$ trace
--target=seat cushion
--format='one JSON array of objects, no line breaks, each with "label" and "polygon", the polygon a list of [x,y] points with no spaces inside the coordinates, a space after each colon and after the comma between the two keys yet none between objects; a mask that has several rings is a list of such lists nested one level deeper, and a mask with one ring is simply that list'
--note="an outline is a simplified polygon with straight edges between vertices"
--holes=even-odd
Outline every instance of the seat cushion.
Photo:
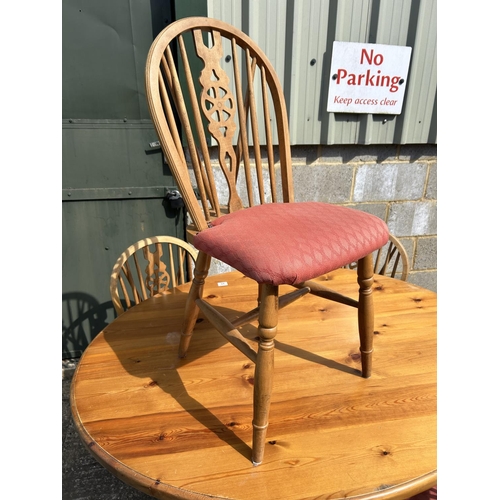
[{"label": "seat cushion", "polygon": [[287,284],[292,285],[314,278],[362,258],[385,244],[388,240],[388,228],[380,218],[355,209],[318,202],[298,202],[296,203],[273,203],[255,206],[226,215],[212,221],[212,227],[199,232],[194,238],[193,243],[196,248],[228,264],[259,283],[276,285]]}]

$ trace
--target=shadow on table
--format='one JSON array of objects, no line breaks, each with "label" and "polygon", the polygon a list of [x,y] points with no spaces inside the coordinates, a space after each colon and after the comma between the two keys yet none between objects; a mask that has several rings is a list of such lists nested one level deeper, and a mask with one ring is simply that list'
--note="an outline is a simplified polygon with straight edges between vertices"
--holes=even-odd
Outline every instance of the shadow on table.
[{"label": "shadow on table", "polygon": [[[219,439],[237,451],[247,459],[251,461],[251,447],[233,432],[239,424],[233,421],[224,423],[201,403],[190,394],[180,375],[179,371],[182,367],[227,344],[227,340],[210,326],[200,313],[186,358],[179,359],[177,351],[182,323],[184,306],[187,294],[177,290],[174,294],[169,294],[153,300],[164,300],[165,315],[162,320],[156,312],[154,318],[147,322],[141,332],[148,343],[155,336],[154,342],[158,342],[158,333],[148,337],[148,324],[154,328],[158,328],[159,321],[165,323],[169,310],[178,309],[179,313],[168,316],[168,322],[162,344],[152,348],[135,341],[130,343],[136,347],[124,349],[122,337],[128,331],[120,331],[120,324],[124,316],[134,314],[134,308],[127,311],[110,325],[103,330],[104,337],[117,356],[121,364],[129,374],[140,379],[151,379],[150,386],[157,386],[172,397],[185,411]],[[189,438],[192,443],[198,441],[201,449],[207,438],[206,431],[193,431]],[[222,313],[235,317],[239,312],[232,309],[218,308]],[[255,335],[256,328],[248,324],[244,329],[247,335]],[[246,358],[242,355],[244,370],[253,369],[253,364],[243,362]],[[250,387],[253,383],[253,375],[245,378]],[[177,445],[171,440],[172,450],[177,446],[181,449],[182,439]],[[141,314],[147,314],[147,306],[141,305]],[[252,398],[250,393],[249,403],[251,406]],[[137,334],[137,326],[135,330],[133,334]]]},{"label": "shadow on table", "polygon": [[[179,369],[220,348],[229,342],[211,326],[201,313],[194,331],[187,357],[179,360],[177,350],[182,326],[184,307],[187,294],[176,289],[175,293],[149,300],[161,300],[165,315],[161,318],[156,305],[143,303],[140,309],[141,318],[137,317],[145,326],[138,332],[137,324],[130,320],[125,327],[120,327],[123,316],[118,318],[103,331],[104,337],[117,356],[120,362],[129,374],[140,379],[150,379],[149,385],[159,387],[168,394],[190,415],[219,439],[237,451],[247,459],[251,461],[251,447],[238,437],[235,431],[252,425],[239,423],[237,419],[227,422],[223,422],[201,403],[190,394],[182,379]],[[323,357],[309,351],[275,340],[276,349],[296,357],[353,375],[361,376],[360,370]],[[249,409],[252,404],[253,380],[254,365],[242,354],[242,370],[241,377],[249,392]],[[256,324],[247,324],[239,329],[240,333],[257,348],[258,330]],[[231,321],[235,319],[246,312],[216,305],[217,310]],[[200,449],[206,442],[206,432],[199,431],[190,435],[191,442],[198,440]],[[134,338],[130,343],[134,348],[124,348],[123,335],[127,334],[127,327]],[[159,341],[158,328],[160,324],[165,324],[165,336]],[[173,450],[183,444],[170,441]],[[136,314],[133,307],[123,315],[131,315]],[[148,327],[154,328],[154,333],[148,337]],[[147,313],[154,308],[156,312]],[[141,346],[141,339],[145,342]]]}]

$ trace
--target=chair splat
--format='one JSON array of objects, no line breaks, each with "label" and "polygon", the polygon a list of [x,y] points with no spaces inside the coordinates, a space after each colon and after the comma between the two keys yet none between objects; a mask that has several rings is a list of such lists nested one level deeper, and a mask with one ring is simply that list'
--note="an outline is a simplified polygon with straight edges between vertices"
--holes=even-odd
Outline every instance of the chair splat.
[{"label": "chair splat", "polygon": [[202,89],[200,106],[208,123],[208,130],[219,145],[218,152],[219,164],[225,176],[229,189],[228,209],[230,213],[244,207],[236,189],[236,176],[237,172],[236,155],[232,142],[236,129],[234,118],[236,112],[235,105],[235,100],[230,89],[229,78],[220,65],[223,53],[220,33],[212,30],[213,45],[210,49],[204,44],[201,30],[193,30],[197,54],[205,63],[199,79]]}]

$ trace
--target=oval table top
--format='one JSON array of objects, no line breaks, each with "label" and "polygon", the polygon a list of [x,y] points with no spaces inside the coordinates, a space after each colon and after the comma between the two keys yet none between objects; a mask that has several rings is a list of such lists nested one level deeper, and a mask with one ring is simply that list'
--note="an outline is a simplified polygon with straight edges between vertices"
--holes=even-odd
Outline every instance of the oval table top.
[{"label": "oval table top", "polygon": [[[156,498],[203,499],[212,498],[249,499],[405,499],[437,484],[436,437],[437,398],[436,377],[436,294],[406,282],[376,275],[374,283],[375,332],[372,376],[368,379],[361,378],[356,309],[308,294],[280,311],[275,353],[275,373],[264,462],[256,468],[251,463],[253,364],[227,341],[200,315],[186,359],[178,359],[177,348],[188,284],[183,285],[168,294],[152,298],[128,310],[105,328],[91,343],[82,356],[72,381],[71,402],[73,419],[80,436],[90,453],[106,468],[129,485]],[[232,321],[256,306],[256,283],[236,272],[207,277],[204,296]],[[357,298],[356,272],[340,269],[317,279],[323,284],[353,298]],[[248,340],[256,337],[256,322],[239,329]],[[293,288],[282,286],[281,294]]]}]

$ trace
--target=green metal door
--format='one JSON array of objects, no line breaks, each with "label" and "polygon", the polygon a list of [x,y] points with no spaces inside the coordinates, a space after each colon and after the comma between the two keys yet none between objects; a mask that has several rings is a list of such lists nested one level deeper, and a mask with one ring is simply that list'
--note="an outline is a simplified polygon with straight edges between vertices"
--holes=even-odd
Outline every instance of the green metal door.
[{"label": "green metal door", "polygon": [[63,48],[62,207],[62,358],[78,357],[96,334],[115,317],[109,294],[109,279],[112,267],[118,255],[130,245],[143,237],[162,234],[185,238],[184,212],[169,205],[165,195],[175,189],[175,184],[159,148],[154,145],[157,137],[149,117],[144,88],[144,68],[148,50],[156,34],[173,20],[171,2],[158,0],[130,2],[119,0],[63,0],[62,21]]}]

